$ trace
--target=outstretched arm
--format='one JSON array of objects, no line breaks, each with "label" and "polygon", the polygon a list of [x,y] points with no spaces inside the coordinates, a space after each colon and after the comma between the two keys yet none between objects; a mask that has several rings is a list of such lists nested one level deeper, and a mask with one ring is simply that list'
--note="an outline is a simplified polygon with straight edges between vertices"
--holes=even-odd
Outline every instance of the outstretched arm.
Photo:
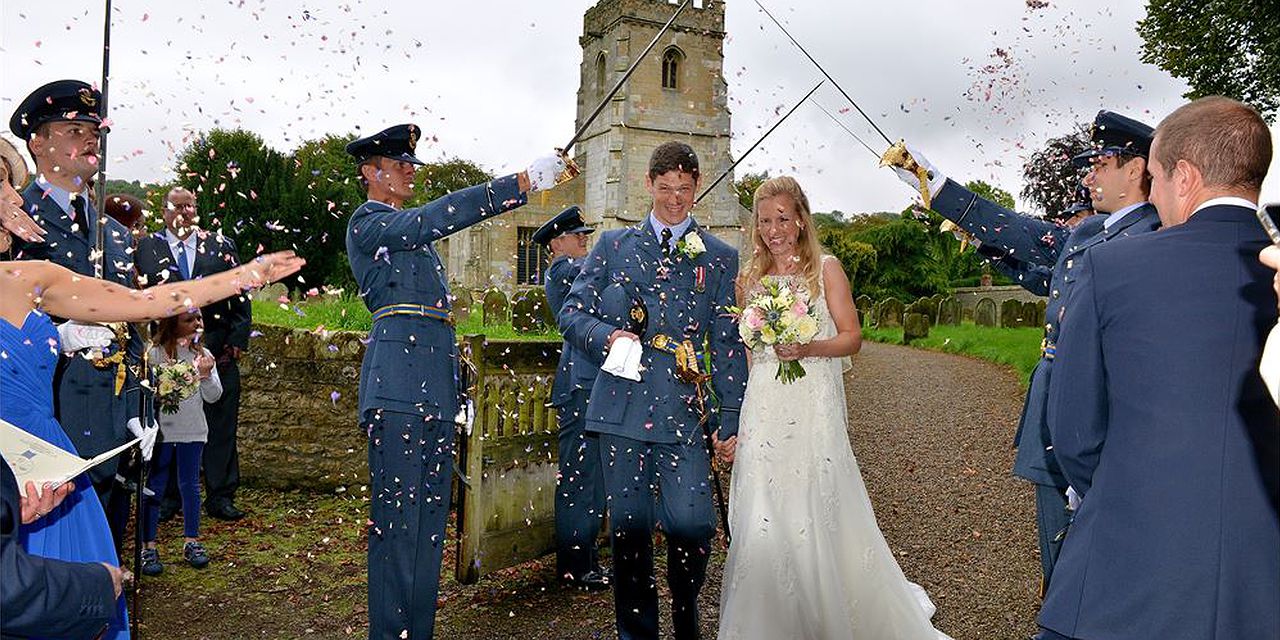
[{"label": "outstretched arm", "polygon": [[263,256],[237,268],[196,280],[171,283],[144,290],[130,289],[117,284],[79,275],[63,267],[42,261],[5,262],[0,269],[0,278],[6,291],[21,292],[29,296],[32,308],[39,307],[56,316],[88,322],[138,322],[164,318],[188,309],[205,306],[213,302],[286,277],[298,271],[306,262],[291,251],[283,251]]},{"label": "outstretched arm", "polygon": [[350,238],[361,251],[369,255],[376,255],[381,250],[408,251],[463,230],[477,223],[527,203],[527,184],[522,191],[519,177],[513,174],[482,184],[455,191],[419,207],[397,211],[382,207],[386,210],[363,214],[358,212],[351,222],[349,232]]}]

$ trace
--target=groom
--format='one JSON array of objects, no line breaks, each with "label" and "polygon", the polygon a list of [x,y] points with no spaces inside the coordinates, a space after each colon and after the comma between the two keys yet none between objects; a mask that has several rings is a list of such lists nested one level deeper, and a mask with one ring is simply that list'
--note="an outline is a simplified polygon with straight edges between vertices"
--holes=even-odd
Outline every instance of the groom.
[{"label": "groom", "polygon": [[651,157],[645,185],[652,198],[652,213],[635,226],[604,232],[591,251],[558,316],[566,341],[584,351],[604,355],[622,337],[642,343],[638,382],[604,372],[595,380],[587,407],[587,430],[600,434],[601,464],[610,516],[615,574],[615,612],[620,639],[658,639],[658,595],[653,563],[653,530],[659,523],[668,542],[668,576],[676,639],[699,638],[698,593],[703,583],[716,525],[710,462],[700,421],[699,389],[677,377],[675,347],[688,340],[705,368],[708,361],[717,407],[706,393],[703,398],[712,429],[725,441],[736,434],[747,372],[745,355],[735,324],[725,309],[734,303],[734,279],[738,270],[738,251],[699,228],[689,214],[699,181],[698,157],[686,143],[668,142],[656,148]]}]

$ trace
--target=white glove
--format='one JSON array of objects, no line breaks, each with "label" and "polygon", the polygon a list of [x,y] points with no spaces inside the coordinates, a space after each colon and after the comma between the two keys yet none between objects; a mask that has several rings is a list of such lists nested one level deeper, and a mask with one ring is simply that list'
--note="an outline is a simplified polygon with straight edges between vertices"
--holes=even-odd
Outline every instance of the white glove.
[{"label": "white glove", "polygon": [[609,374],[637,382],[641,381],[640,364],[643,348],[642,344],[627,336],[619,336],[614,341],[609,350],[601,370]]},{"label": "white glove", "polygon": [[[931,198],[937,195],[945,183],[946,177],[919,152],[909,145],[906,145],[907,151],[916,162],[920,166],[929,172],[928,190]],[[916,174],[897,166],[891,166],[898,177],[915,191],[920,189],[920,180]]]},{"label": "white glove", "polygon": [[135,437],[140,438],[139,444],[144,461],[150,461],[159,429],[158,425],[153,419],[150,427],[143,428],[140,418],[135,417],[128,420],[126,427]]},{"label": "white glove", "polygon": [[552,154],[535,159],[525,171],[531,183],[531,191],[539,191],[551,189],[556,186],[559,177],[566,167],[564,160],[557,154]]},{"label": "white glove", "polygon": [[103,348],[109,346],[115,337],[115,333],[109,328],[101,325],[85,323],[74,321],[67,321],[57,326],[63,352],[68,354],[89,348]]},{"label": "white glove", "polygon": [[1073,511],[1078,511],[1081,504],[1081,496],[1073,489],[1075,488],[1069,486],[1066,492],[1066,496],[1069,508]]}]

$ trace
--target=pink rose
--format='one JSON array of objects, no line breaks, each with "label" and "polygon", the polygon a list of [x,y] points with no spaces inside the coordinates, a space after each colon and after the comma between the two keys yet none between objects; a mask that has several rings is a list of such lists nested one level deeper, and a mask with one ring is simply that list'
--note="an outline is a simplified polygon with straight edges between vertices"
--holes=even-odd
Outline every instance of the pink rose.
[{"label": "pink rose", "polygon": [[743,319],[747,326],[754,331],[760,329],[764,324],[764,319],[760,313],[759,309],[755,307],[748,307],[744,312]]},{"label": "pink rose", "polygon": [[808,312],[808,307],[806,303],[797,299],[791,307],[791,311],[795,316],[800,317],[805,316]]}]

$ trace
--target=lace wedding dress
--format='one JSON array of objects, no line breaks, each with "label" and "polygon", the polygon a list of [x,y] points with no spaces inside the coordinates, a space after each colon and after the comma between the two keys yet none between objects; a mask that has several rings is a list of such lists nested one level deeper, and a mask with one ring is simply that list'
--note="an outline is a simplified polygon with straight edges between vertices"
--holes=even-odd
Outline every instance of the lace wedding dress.
[{"label": "lace wedding dress", "polygon": [[[881,534],[848,439],[842,370],[847,358],[806,358],[801,361],[807,375],[787,385],[774,378],[778,362],[772,348],[755,350],[743,405],[731,485],[729,516],[732,539],[723,577],[719,639],[862,639],[873,640],[949,638],[929,624],[935,608],[922,587],[907,581]],[[814,304],[821,328],[817,339],[829,338],[837,333],[821,294]]]}]

